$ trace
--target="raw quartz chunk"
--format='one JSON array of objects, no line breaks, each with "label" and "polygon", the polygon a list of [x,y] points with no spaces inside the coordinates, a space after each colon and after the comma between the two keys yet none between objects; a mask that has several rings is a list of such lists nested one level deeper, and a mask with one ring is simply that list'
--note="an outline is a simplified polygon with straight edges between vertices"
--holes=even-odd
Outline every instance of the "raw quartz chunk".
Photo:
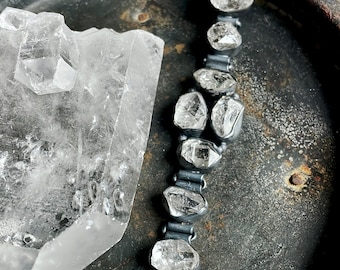
[{"label": "raw quartz chunk", "polygon": [[35,13],[24,10],[8,7],[1,12],[0,17],[0,28],[6,29],[9,30],[22,30],[26,25],[27,20],[34,18],[36,15]]},{"label": "raw quartz chunk", "polygon": [[[0,137],[0,207],[5,211],[0,211],[0,269],[26,270],[82,270],[120,240],[128,224],[148,138],[163,53],[164,40],[143,30],[133,30],[123,33],[118,33],[111,29],[101,29],[91,28],[82,32],[72,31],[65,24],[61,14],[47,13],[32,14],[25,11],[5,9],[1,14],[0,39],[0,125],[2,133]],[[17,20],[7,20],[6,12],[17,15]],[[17,25],[10,29],[9,25]],[[21,22],[14,24],[9,21]]]},{"label": "raw quartz chunk", "polygon": [[[13,13],[16,15],[17,20],[13,19],[10,21],[19,21],[18,30],[23,31],[23,37],[19,52],[18,59],[15,71],[14,78],[26,86],[39,95],[48,94],[72,90],[75,85],[77,74],[77,68],[79,61],[79,53],[74,34],[65,23],[64,18],[61,14],[46,12],[40,13],[34,16],[24,12]],[[18,23],[13,24],[18,26]],[[19,18],[23,15],[22,19]]]}]

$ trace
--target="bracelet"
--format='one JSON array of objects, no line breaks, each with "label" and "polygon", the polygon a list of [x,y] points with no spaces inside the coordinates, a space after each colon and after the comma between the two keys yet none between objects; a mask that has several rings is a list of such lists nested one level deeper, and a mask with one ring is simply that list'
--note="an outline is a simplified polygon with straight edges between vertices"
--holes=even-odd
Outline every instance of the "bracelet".
[{"label": "bracelet", "polygon": [[[216,167],[221,159],[223,152],[227,147],[240,133],[243,119],[244,106],[236,92],[237,82],[231,72],[232,68],[231,60],[241,50],[242,38],[238,30],[241,26],[239,14],[249,9],[254,1],[250,0],[229,1],[217,0],[210,0],[212,6],[220,12],[215,23],[207,30],[207,38],[213,51],[204,60],[204,66],[193,73],[196,85],[186,93],[180,96],[175,106],[173,124],[180,130],[179,143],[177,150],[178,159],[181,169],[174,175],[174,184],[165,189],[163,193],[164,206],[169,214],[169,221],[162,228],[162,239],[156,242],[150,251],[149,262],[152,267],[159,270],[174,269],[200,269],[199,253],[190,245],[196,237],[193,224],[208,212],[208,203],[202,192],[207,186],[204,176]],[[217,142],[204,138],[201,133],[210,127]]]}]

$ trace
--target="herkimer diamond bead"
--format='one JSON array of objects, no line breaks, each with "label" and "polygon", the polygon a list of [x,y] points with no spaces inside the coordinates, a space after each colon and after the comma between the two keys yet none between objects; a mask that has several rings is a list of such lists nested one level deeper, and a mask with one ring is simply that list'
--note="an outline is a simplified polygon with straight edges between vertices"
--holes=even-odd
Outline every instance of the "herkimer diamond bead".
[{"label": "herkimer diamond bead", "polygon": [[177,150],[178,155],[179,157],[179,161],[182,166],[187,169],[202,171],[209,171],[217,165],[220,160],[222,156],[219,149],[214,143],[204,139],[196,138],[190,138],[181,142]]},{"label": "herkimer diamond bead", "polygon": [[182,222],[191,222],[195,221],[201,217],[207,212],[208,208],[208,203],[202,194],[191,191],[180,187],[175,186],[171,186],[164,190],[163,194],[165,206],[168,211],[169,215],[176,220]]},{"label": "herkimer diamond bead", "polygon": [[202,88],[209,93],[213,95],[230,94],[234,94],[236,89],[237,82],[235,78],[231,74],[227,72],[223,72],[215,69],[201,68],[194,72],[193,75],[198,85]]},{"label": "herkimer diamond bead", "polygon": [[217,101],[212,110],[211,115],[211,124],[214,131],[219,138],[223,140],[232,140],[236,138],[240,133],[243,119],[244,105],[237,99],[233,98],[229,96],[223,96]]},{"label": "herkimer diamond bead", "polygon": [[233,50],[233,51],[239,47],[242,43],[242,37],[235,26],[230,22],[224,21],[219,21],[211,26],[208,30],[207,33],[207,37],[210,44],[212,48],[218,51],[224,51]]},{"label": "herkimer diamond bead", "polygon": [[199,269],[199,254],[191,247],[189,243],[184,240],[180,239],[164,239],[156,242],[152,249],[150,253],[150,264],[154,269],[161,270],[195,270]]},{"label": "herkimer diamond bead", "polygon": [[197,91],[193,91],[188,93],[187,93],[180,96],[175,106],[174,120],[174,124],[178,127],[184,130],[192,130],[203,131],[206,125],[208,117],[207,115],[208,111],[205,101],[201,93]]},{"label": "herkimer diamond bead", "polygon": [[229,13],[234,12],[239,12],[247,9],[253,4],[254,0],[210,0],[211,4],[217,9],[223,12]]}]

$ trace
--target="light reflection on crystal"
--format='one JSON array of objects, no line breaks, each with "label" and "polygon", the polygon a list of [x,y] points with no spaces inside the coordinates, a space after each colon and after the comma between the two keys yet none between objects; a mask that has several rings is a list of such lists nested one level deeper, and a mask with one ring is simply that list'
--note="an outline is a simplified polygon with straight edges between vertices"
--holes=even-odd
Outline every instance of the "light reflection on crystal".
[{"label": "light reflection on crystal", "polygon": [[176,269],[181,270],[197,270],[199,267],[199,255],[186,241],[182,240],[167,239],[156,242],[154,246],[151,251],[150,260],[150,265],[159,270],[172,270]]},{"label": "light reflection on crystal", "polygon": [[[7,8],[0,15],[0,116],[0,125],[11,119],[10,129],[3,129],[0,140],[0,268],[11,269],[12,264],[19,270],[46,270],[83,269],[121,239],[128,222],[147,142],[163,53],[164,41],[152,34],[142,30],[134,30],[118,33],[111,29],[89,29],[82,32],[72,31],[67,27],[61,14],[45,13],[33,14]],[[33,253],[27,265],[22,256]],[[14,14],[14,18],[6,16],[6,12]],[[12,248],[16,245],[21,248]]]},{"label": "light reflection on crystal", "polygon": [[65,24],[63,16],[58,14],[43,12],[27,20],[26,24],[23,30],[24,36],[20,47],[18,60],[14,76],[15,79],[23,84],[39,95],[72,90],[75,85],[79,60],[79,52],[74,35],[70,29]]},{"label": "light reflection on crystal", "polygon": [[0,28],[6,29],[9,30],[22,30],[26,25],[27,20],[31,19],[36,16],[36,14],[32,12],[25,10],[8,7],[6,7],[0,14]]},{"label": "light reflection on crystal", "polygon": [[201,87],[206,91],[214,95],[218,95],[226,93],[228,94],[232,94],[235,92],[237,83],[235,79],[230,73],[224,72],[218,70],[205,68],[201,68],[194,72],[193,75],[195,79],[199,85]]},{"label": "light reflection on crystal", "polygon": [[168,210],[170,215],[176,219],[182,221],[188,220],[193,216],[197,218],[202,215],[207,211],[208,204],[204,197],[200,194],[186,189],[174,186],[171,186],[164,190],[163,195],[166,201],[166,207]]},{"label": "light reflection on crystal", "polygon": [[207,107],[202,95],[202,94],[196,91],[194,91],[181,95],[177,102],[175,107],[174,120],[175,125],[182,129],[191,129],[202,130],[205,128],[207,120]]},{"label": "light reflection on crystal", "polygon": [[212,126],[215,132],[220,138],[227,139],[231,140],[236,138],[240,132],[243,118],[244,106],[239,100],[236,100],[231,97],[223,96],[225,97],[220,98],[213,108],[211,115]]},{"label": "light reflection on crystal", "polygon": [[215,144],[207,140],[195,138],[190,138],[182,142],[182,143],[179,147],[179,153],[181,165],[187,168],[191,169],[195,168],[199,169],[206,170],[210,169],[217,165],[221,158],[222,157],[217,148]]},{"label": "light reflection on crystal", "polygon": [[208,29],[207,36],[209,42],[212,47],[213,48],[219,51],[222,51],[234,49],[238,48],[241,45],[242,41],[242,37],[235,26],[230,22],[218,22],[214,24]]}]

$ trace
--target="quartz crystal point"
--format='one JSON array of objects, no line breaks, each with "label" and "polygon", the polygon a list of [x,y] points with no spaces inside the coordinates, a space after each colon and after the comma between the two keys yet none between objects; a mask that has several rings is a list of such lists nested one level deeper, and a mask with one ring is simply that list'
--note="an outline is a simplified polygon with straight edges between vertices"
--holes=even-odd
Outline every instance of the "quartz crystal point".
[{"label": "quartz crystal point", "polygon": [[163,194],[165,201],[165,205],[171,217],[178,221],[183,222],[192,221],[199,218],[206,213],[208,208],[208,204],[204,197],[199,193],[194,192],[184,188],[173,186],[171,186],[164,190]]},{"label": "quartz crystal point", "polygon": [[32,14],[25,11],[6,8],[0,15],[0,125],[1,129],[0,144],[0,269],[13,270],[82,270],[120,240],[128,224],[147,143],[163,54],[164,40],[143,30],[134,30],[118,33],[111,29],[101,29],[91,28],[82,32],[72,31],[65,24],[61,14],[47,13]]},{"label": "quartz crystal point", "polygon": [[33,19],[36,15],[35,13],[28,11],[15,8],[7,7],[1,12],[0,17],[0,28],[10,30],[22,30],[23,27],[26,27],[26,22],[31,19]]},{"label": "quartz crystal point", "polygon": [[212,110],[211,115],[211,119],[212,127],[218,137],[223,140],[233,140],[240,134],[243,118],[244,106],[241,101],[232,97],[224,96],[217,101]]},{"label": "quartz crystal point", "polygon": [[180,163],[184,168],[196,170],[207,171],[213,168],[217,165],[220,160],[222,156],[218,148],[214,143],[204,139],[194,138],[190,138],[183,141],[179,146],[177,150],[179,158]]},{"label": "quartz crystal point", "polygon": [[23,37],[19,52],[17,64],[14,75],[14,79],[20,82],[39,95],[73,90],[75,84],[77,75],[77,71],[79,60],[79,52],[74,33],[67,27],[64,21],[64,17],[60,14],[47,12],[43,12],[26,20],[26,24],[20,28],[22,28]]},{"label": "quartz crystal point", "polygon": [[199,254],[184,240],[167,239],[156,242],[154,246],[151,251],[150,260],[150,265],[159,270],[195,270],[199,269]]}]

